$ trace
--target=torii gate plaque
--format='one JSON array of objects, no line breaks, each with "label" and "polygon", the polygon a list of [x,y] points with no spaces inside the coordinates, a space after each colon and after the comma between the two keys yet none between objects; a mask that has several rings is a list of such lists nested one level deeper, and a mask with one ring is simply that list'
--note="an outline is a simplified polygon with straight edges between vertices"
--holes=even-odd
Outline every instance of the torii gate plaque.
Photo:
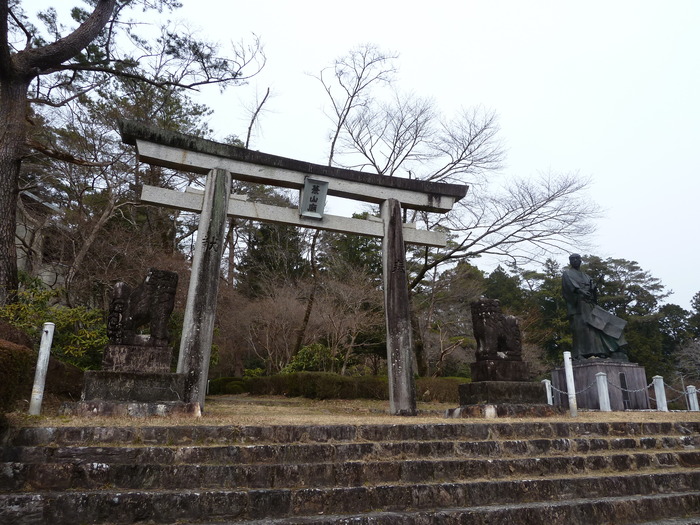
[{"label": "torii gate plaque", "polygon": [[[454,204],[466,195],[468,186],[418,181],[319,165],[267,154],[129,122],[121,122],[122,141],[136,146],[139,160],[155,165],[207,175],[205,192],[182,192],[148,186],[143,187],[141,201],[201,213],[186,307],[177,372],[187,374],[185,402],[198,402],[203,410],[211,349],[226,216],[379,237],[383,239],[383,264],[390,409],[392,415],[416,415],[416,401],[412,362],[413,353],[404,243],[441,247],[446,245],[445,233],[420,230],[401,222],[401,207],[441,213],[451,210]],[[297,210],[248,202],[244,196],[230,195],[231,178],[300,190],[309,176],[328,184],[327,194],[381,204],[381,220],[360,220],[324,214],[320,218],[301,215]]]}]

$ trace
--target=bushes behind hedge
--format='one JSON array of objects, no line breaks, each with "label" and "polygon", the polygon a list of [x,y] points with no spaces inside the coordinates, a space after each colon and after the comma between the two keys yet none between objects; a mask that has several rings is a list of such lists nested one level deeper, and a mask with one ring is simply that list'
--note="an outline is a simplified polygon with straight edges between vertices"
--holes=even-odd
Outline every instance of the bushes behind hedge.
[{"label": "bushes behind hedge", "polygon": [[[388,400],[388,378],[378,376],[367,376],[351,377],[321,372],[297,372],[289,374],[282,374],[266,377],[248,378],[244,380],[234,380],[234,378],[221,378],[210,383],[210,394],[215,394],[212,384],[217,381],[216,393],[236,393],[230,390],[239,388],[242,382],[244,390],[254,395],[283,395],[293,397],[305,397],[313,399],[367,399]],[[416,398],[421,401],[448,402],[459,403],[458,385],[467,381],[462,378],[418,378],[416,382]]]}]

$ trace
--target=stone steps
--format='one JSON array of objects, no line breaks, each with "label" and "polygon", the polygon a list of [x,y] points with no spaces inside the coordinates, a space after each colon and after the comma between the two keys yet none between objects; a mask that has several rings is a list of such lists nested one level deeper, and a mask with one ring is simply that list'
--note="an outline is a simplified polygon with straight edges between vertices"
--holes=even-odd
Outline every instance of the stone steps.
[{"label": "stone steps", "polygon": [[[559,502],[540,502],[520,504],[457,508],[447,510],[404,512],[374,512],[352,517],[339,515],[316,516],[312,517],[256,520],[245,521],[247,525],[397,525],[517,525],[550,524],[582,524],[609,525],[622,523],[637,525],[700,525],[700,517],[666,519],[664,511],[679,514],[695,512],[699,503],[698,494],[694,492],[669,495],[638,496],[632,500],[628,497],[614,497],[570,500]],[[208,525],[224,525],[224,521]]]},{"label": "stone steps", "polygon": [[[216,520],[240,521],[261,519],[307,517],[330,513],[348,517],[364,515],[380,509],[385,512],[426,511],[458,514],[465,508],[493,506],[490,510],[527,503],[539,503],[541,508],[564,501],[571,506],[583,506],[615,494],[618,506],[633,498],[635,505],[641,498],[662,494],[679,496],[688,512],[700,512],[700,471],[687,469],[661,474],[616,475],[601,477],[562,477],[550,479],[538,479],[370,486],[263,490],[201,490],[184,492],[179,490],[137,491],[106,490],[98,491],[71,491],[0,495],[0,522],[21,524],[38,523],[65,524],[84,523],[133,523],[142,522],[169,523],[181,520],[196,522]],[[677,516],[678,507],[670,509],[670,516]],[[598,521],[582,521],[577,523],[602,523]],[[670,517],[666,512],[659,517]]]},{"label": "stone steps", "polygon": [[325,461],[354,461],[372,458],[402,458],[445,457],[473,458],[554,454],[612,453],[618,451],[695,450],[700,448],[700,439],[700,435],[670,436],[661,435],[632,438],[618,438],[596,437],[514,440],[450,441],[401,441],[393,442],[272,444],[258,445],[211,445],[163,446],[147,445],[121,446],[112,444],[101,446],[74,446],[36,445],[11,447],[1,456],[0,460],[29,463],[73,461],[80,459],[88,461],[118,463],[212,463],[230,462],[247,463],[290,463]]},{"label": "stone steps", "polygon": [[606,474],[612,472],[637,472],[679,468],[700,468],[700,450],[691,451],[640,453],[500,459],[476,459],[454,458],[369,461],[268,464],[205,464],[179,463],[171,464],[149,463],[111,463],[102,458],[89,462],[28,463],[8,462],[0,464],[0,490],[7,491],[86,489],[91,490],[109,487],[124,489],[158,489],[237,488],[287,488],[291,487],[360,486],[367,484],[453,481],[508,478],[514,476],[547,477],[553,473],[570,474]]},{"label": "stone steps", "polygon": [[0,523],[26,524],[123,523],[509,523],[614,523],[618,525],[700,515],[700,423],[517,423],[465,423],[404,425],[235,427],[229,426],[34,428],[19,429],[7,437],[0,464]]}]

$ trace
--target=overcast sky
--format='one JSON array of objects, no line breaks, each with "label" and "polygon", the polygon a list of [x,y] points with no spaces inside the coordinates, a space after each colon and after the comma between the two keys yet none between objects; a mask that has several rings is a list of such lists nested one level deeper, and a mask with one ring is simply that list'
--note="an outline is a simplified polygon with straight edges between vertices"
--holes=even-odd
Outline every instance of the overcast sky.
[{"label": "overcast sky", "polygon": [[[254,33],[264,41],[268,62],[265,70],[246,87],[229,90],[222,99],[209,92],[207,100],[215,112],[212,124],[220,138],[232,132],[245,137],[246,117],[239,108],[270,87],[274,94],[251,146],[261,151],[321,163],[327,158],[329,127],[322,110],[326,102],[320,84],[310,76],[358,44],[370,42],[399,54],[399,87],[434,100],[446,115],[464,106],[482,105],[499,113],[502,140],[507,150],[506,167],[499,176],[535,176],[541,172],[577,172],[594,180],[589,195],[604,209],[591,252],[600,256],[634,260],[675,293],[668,300],[689,309],[691,296],[700,290],[696,261],[700,212],[700,2],[694,0],[642,1],[442,1],[414,3],[383,0],[344,2],[298,0],[221,3],[215,0],[184,0],[184,15],[215,40],[237,40]],[[565,254],[557,260],[566,265]]]},{"label": "overcast sky", "polygon": [[[267,66],[248,86],[230,89],[221,97],[212,87],[204,91],[204,100],[214,111],[211,123],[219,140],[232,133],[245,137],[248,115],[242,108],[270,87],[274,95],[250,146],[260,151],[323,164],[327,158],[329,124],[322,111],[326,102],[320,83],[311,76],[358,44],[371,43],[400,55],[398,83],[400,89],[431,98],[446,116],[463,107],[482,105],[499,113],[500,137],[507,151],[506,167],[498,176],[535,176],[542,172],[574,172],[593,178],[589,196],[605,210],[588,254],[634,260],[675,293],[667,300],[688,309],[692,295],[700,290],[700,273],[696,269],[700,209],[700,0],[537,1],[507,0],[410,2],[384,0],[341,2],[303,0],[228,2],[217,0],[182,0],[184,7],[171,16],[183,18],[209,38],[220,41],[248,39],[253,32],[264,41]],[[556,258],[564,266],[568,258],[563,254]]]}]

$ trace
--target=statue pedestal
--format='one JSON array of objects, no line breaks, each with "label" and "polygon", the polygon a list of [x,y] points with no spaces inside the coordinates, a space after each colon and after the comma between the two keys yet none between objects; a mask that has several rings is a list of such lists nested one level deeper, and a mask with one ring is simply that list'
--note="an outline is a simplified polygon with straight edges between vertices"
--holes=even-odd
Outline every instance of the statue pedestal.
[{"label": "statue pedestal", "polygon": [[[630,409],[641,410],[650,408],[645,371],[643,367],[638,364],[597,358],[590,358],[582,361],[574,361],[573,368],[574,382],[577,393],[576,398],[578,408],[595,409],[600,409],[596,379],[596,373],[604,372],[607,376],[610,404],[612,411],[618,411]],[[553,369],[552,375],[553,397],[555,405],[568,407],[568,398],[564,367]]]}]

